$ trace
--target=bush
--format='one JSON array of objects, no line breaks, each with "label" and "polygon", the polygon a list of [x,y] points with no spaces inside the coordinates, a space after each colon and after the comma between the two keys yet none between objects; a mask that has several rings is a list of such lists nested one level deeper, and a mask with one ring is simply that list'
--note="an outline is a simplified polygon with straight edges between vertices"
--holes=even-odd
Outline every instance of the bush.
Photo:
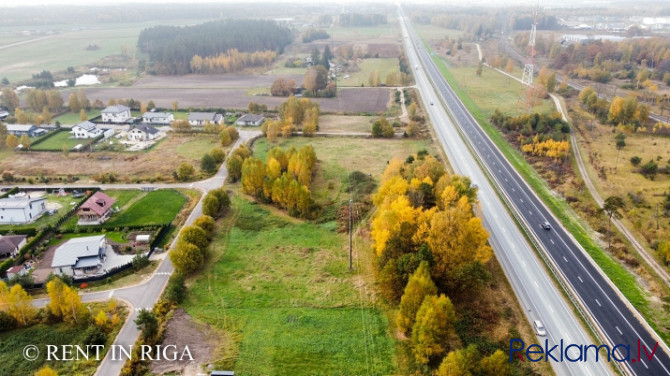
[{"label": "bush", "polygon": [[630,161],[633,166],[638,166],[641,162],[641,158],[637,156],[632,156],[634,157],[631,157]]},{"label": "bush", "polygon": [[184,282],[184,276],[180,273],[174,273],[170,278],[166,287],[165,294],[165,298],[170,301],[177,303],[179,303],[183,300],[186,295],[186,288]]},{"label": "bush", "polygon": [[132,260],[133,269],[137,271],[149,265],[150,263],[149,259],[146,255],[137,254]]},{"label": "bush", "polygon": [[84,345],[105,345],[107,341],[107,334],[105,333],[99,328],[95,325],[91,325],[86,329],[84,341],[83,340]]}]

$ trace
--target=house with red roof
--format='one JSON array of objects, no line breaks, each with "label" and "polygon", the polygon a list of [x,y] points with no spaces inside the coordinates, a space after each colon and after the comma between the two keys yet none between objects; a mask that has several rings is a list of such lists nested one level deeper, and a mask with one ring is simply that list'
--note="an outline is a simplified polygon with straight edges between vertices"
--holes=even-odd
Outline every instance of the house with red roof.
[{"label": "house with red roof", "polygon": [[105,222],[113,212],[112,207],[115,202],[115,200],[102,192],[98,191],[91,196],[88,200],[81,205],[77,212],[79,218],[78,225],[97,225]]}]

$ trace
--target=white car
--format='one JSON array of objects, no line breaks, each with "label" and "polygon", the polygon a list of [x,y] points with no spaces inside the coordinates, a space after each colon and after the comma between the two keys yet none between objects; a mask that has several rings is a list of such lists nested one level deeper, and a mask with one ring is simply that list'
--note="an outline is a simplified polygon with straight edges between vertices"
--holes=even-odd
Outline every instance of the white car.
[{"label": "white car", "polygon": [[537,320],[536,319],[533,323],[533,326],[535,331],[538,336],[546,336],[546,330],[541,321]]},{"label": "white car", "polygon": [[551,226],[548,221],[543,221],[545,222],[542,222],[540,226],[544,229],[546,230],[550,230],[551,228]]}]

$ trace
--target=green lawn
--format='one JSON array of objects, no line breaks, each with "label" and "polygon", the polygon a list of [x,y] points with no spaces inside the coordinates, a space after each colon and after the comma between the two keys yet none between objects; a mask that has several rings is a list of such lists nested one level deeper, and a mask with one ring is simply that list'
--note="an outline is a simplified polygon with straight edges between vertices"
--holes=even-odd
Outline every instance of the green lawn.
[{"label": "green lawn", "polygon": [[183,157],[191,159],[200,159],[204,155],[211,151],[215,146],[220,146],[218,139],[218,135],[206,134],[201,134],[193,137],[189,139],[188,138],[176,148],[177,154]]},{"label": "green lawn", "polygon": [[126,243],[127,241],[125,238],[125,233],[118,231],[110,231],[106,232],[93,232],[89,233],[85,232],[75,233],[69,233],[61,234],[61,237],[55,236],[49,240],[48,245],[49,246],[57,245],[74,238],[78,238],[91,236],[95,236],[105,234],[106,238],[117,243]]},{"label": "green lawn", "polygon": [[156,190],[147,194],[127,209],[113,215],[106,224],[112,226],[117,226],[121,227],[134,225],[157,224],[161,224],[171,222],[187,200],[187,199],[175,190]]},{"label": "green lawn", "polygon": [[[53,119],[54,122],[59,121],[63,125],[74,125],[82,122],[81,118],[79,113],[67,112]],[[87,119],[92,119],[100,115],[101,111],[100,109],[92,109],[87,112]]]},{"label": "green lawn", "polygon": [[73,138],[71,133],[67,129],[62,131],[58,132],[46,139],[42,142],[36,145],[31,147],[32,150],[61,150],[64,145],[69,149],[73,148],[77,145],[87,143],[90,139],[77,139]]},{"label": "green lawn", "polygon": [[284,219],[272,214],[260,206],[241,198],[235,198],[228,221],[235,221],[231,230],[218,233],[212,245],[213,253],[223,254],[208,266],[192,284],[184,307],[196,320],[205,322],[217,328],[223,334],[219,342],[222,356],[215,361],[216,368],[235,369],[236,373],[250,375],[354,375],[361,374],[384,375],[397,373],[393,355],[393,344],[387,331],[388,323],[383,311],[374,305],[367,295],[360,296],[354,284],[358,274],[348,271],[348,255],[344,250],[347,236],[330,231],[329,226]]},{"label": "green lawn", "polygon": [[126,209],[127,204],[131,201],[135,202],[148,194],[147,193],[138,189],[129,189],[127,190],[105,190],[104,193],[110,197],[115,199],[115,203],[114,206],[117,206],[121,209]]},{"label": "green lawn", "polygon": [[[375,71],[379,71],[380,82],[384,83],[388,74],[392,73],[396,73],[399,71],[398,58],[369,58],[367,59],[363,59],[358,65],[361,71],[353,73],[349,73],[350,78],[342,78],[338,80],[338,85],[343,87],[348,86],[357,87],[362,85],[366,86],[370,86],[369,81],[370,75]],[[343,74],[342,77],[346,77]]]}]

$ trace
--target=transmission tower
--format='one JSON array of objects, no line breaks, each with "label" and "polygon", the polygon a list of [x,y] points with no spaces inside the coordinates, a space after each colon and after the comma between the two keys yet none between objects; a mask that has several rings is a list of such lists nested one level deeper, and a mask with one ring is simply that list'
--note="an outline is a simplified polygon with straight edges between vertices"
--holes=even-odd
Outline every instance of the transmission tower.
[{"label": "transmission tower", "polygon": [[[537,18],[537,8],[534,12],[534,17],[532,25],[528,44],[530,48],[530,58],[528,62],[524,66],[524,70],[522,78],[522,83],[528,86],[532,86],[533,80],[534,69],[535,45],[536,34]],[[539,1],[538,6],[539,8]]]}]

